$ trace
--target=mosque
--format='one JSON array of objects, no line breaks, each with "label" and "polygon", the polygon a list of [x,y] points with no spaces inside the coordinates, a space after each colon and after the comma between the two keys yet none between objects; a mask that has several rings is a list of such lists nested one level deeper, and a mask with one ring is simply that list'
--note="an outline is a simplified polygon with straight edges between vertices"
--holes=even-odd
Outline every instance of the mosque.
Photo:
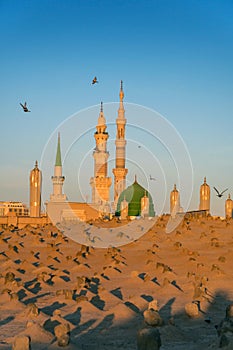
[{"label": "mosque", "polygon": [[[60,143],[60,135],[58,135],[57,151],[54,172],[54,176],[52,176],[53,188],[53,192],[50,197],[50,199],[46,204],[46,211],[53,223],[65,221],[85,220],[108,217],[111,217],[112,213],[111,205],[110,190],[112,183],[112,178],[108,176],[108,163],[109,153],[107,149],[107,143],[109,136],[107,129],[106,121],[103,110],[103,104],[101,101],[100,111],[94,135],[95,142],[95,146],[93,154],[94,166],[94,173],[90,180],[92,195],[91,203],[86,203],[68,202],[67,198],[62,189],[65,178],[62,174],[62,165]],[[126,167],[126,140],[125,136],[126,122],[124,105],[123,101],[124,97],[123,82],[121,82],[119,97],[120,98],[116,125],[115,152],[115,166],[112,170],[114,178],[114,200],[115,214],[123,219],[130,218],[132,219],[138,216],[155,216],[154,207],[152,197],[137,181],[136,176],[134,183],[126,189],[126,178],[128,171]],[[37,198],[34,202],[39,204],[39,194],[36,194]],[[33,197],[36,190],[31,189]]]},{"label": "mosque", "polygon": [[[77,202],[69,202],[66,195],[63,192],[63,185],[66,178],[63,176],[60,137],[60,132],[58,136],[56,155],[54,169],[54,173],[51,178],[53,186],[53,190],[48,201],[46,203],[46,214],[41,213],[41,200],[42,174],[38,167],[38,162],[36,161],[34,169],[30,172],[30,203],[29,212],[21,202],[0,202],[0,224],[13,225],[21,227],[28,224],[43,225],[50,222],[54,224],[65,221],[72,222],[79,220],[85,221],[94,220],[100,218],[111,218],[112,214],[110,191],[112,184],[112,178],[108,176],[108,163],[109,153],[107,149],[107,143],[109,136],[103,109],[103,104],[101,101],[100,111],[94,135],[95,143],[95,147],[93,152],[94,168],[94,173],[90,180],[92,195],[91,203]],[[126,146],[127,142],[125,136],[126,122],[124,105],[123,101],[124,97],[123,84],[121,80],[119,99],[119,106],[116,121],[115,156],[115,166],[112,170],[114,181],[114,214],[122,220],[127,219],[133,219],[137,217],[155,217],[155,212],[152,197],[150,193],[138,183],[136,175],[134,183],[126,188],[126,178],[128,171],[126,167]],[[210,187],[206,182],[206,177],[200,188],[200,199],[199,210],[192,211],[185,214],[195,216],[206,215],[210,214]],[[170,194],[170,214],[173,219],[178,215],[183,212],[180,202],[180,194],[175,184]],[[225,203],[225,213],[226,217],[233,217],[233,202],[229,195]]]}]

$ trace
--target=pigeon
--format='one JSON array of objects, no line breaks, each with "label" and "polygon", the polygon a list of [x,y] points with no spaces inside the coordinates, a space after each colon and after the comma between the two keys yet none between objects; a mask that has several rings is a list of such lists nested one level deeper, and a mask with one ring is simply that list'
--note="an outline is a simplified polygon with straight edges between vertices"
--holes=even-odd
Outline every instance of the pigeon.
[{"label": "pigeon", "polygon": [[118,234],[117,232],[117,237],[121,238],[125,237],[129,239],[130,239],[130,236],[126,234],[123,232],[119,232]]},{"label": "pigeon", "polygon": [[150,180],[156,181],[156,179],[150,175]]},{"label": "pigeon", "polygon": [[27,104],[25,101],[24,106],[21,102],[20,104],[24,111],[25,112],[31,112],[29,109],[28,111]]},{"label": "pigeon", "polygon": [[215,188],[217,187],[213,187],[217,193],[217,196],[220,198],[224,195],[222,194],[228,190],[228,188],[221,192],[221,193]]},{"label": "pigeon", "polygon": [[93,85],[97,83],[98,83],[97,77],[93,77],[95,78],[92,80],[92,85]]},{"label": "pigeon", "polygon": [[100,237],[96,236],[95,236],[91,238],[90,236],[89,240],[90,242],[95,243],[96,243],[97,239],[100,241],[102,241],[102,239]]}]

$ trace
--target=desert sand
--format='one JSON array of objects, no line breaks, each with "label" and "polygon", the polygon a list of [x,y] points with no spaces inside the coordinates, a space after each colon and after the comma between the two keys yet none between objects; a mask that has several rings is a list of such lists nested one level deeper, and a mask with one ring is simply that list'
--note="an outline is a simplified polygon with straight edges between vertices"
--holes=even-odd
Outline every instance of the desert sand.
[{"label": "desert sand", "polygon": [[[233,302],[233,276],[232,272],[233,250],[233,222],[210,217],[197,219],[185,220],[170,234],[166,234],[166,224],[169,217],[164,215],[158,219],[146,234],[136,240],[122,246],[106,248],[87,247],[77,243],[64,235],[57,227],[50,225],[34,228],[30,226],[22,229],[12,227],[0,228],[0,349],[11,349],[15,338],[24,335],[30,337],[31,349],[60,349],[55,333],[60,330],[56,327],[64,324],[70,337],[69,343],[64,349],[130,349],[137,349],[137,332],[145,326],[143,314],[151,301],[156,300],[159,314],[164,322],[158,327],[161,337],[162,349],[219,349],[219,338],[215,327],[224,319],[226,307]],[[187,305],[191,303],[198,306],[198,314],[194,317],[187,316]],[[96,222],[100,236],[102,227],[113,225],[121,232],[123,226],[116,223],[106,223]],[[143,227],[146,219],[140,219],[137,224]]]}]

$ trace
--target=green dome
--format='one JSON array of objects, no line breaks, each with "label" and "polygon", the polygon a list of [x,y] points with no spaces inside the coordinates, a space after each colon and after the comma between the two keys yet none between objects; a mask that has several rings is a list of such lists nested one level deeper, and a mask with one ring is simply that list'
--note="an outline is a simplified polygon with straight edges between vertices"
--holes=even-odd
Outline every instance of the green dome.
[{"label": "green dome", "polygon": [[141,198],[145,196],[145,195],[148,196],[149,200],[149,216],[154,218],[155,214],[154,207],[152,198],[148,191],[146,190],[135,180],[135,182],[124,190],[120,195],[118,201],[117,205],[116,216],[120,216],[121,214],[121,202],[125,199],[128,203],[128,216],[140,216],[141,214]]}]

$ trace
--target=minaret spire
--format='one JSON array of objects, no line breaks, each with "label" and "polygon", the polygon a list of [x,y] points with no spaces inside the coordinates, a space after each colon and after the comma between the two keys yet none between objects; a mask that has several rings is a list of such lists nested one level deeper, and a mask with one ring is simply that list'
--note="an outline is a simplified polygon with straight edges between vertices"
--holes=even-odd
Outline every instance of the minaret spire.
[{"label": "minaret spire", "polygon": [[55,166],[62,166],[61,157],[60,141],[60,131],[58,134],[57,150],[56,157]]},{"label": "minaret spire", "polygon": [[120,86],[120,91],[119,95],[120,99],[120,102],[123,102],[124,97],[123,86],[123,82],[121,79]]},{"label": "minaret spire", "polygon": [[128,171],[125,167],[125,151],[126,147],[125,132],[125,127],[126,123],[125,112],[123,103],[124,95],[123,86],[123,82],[121,79],[120,88],[120,94],[119,92],[120,102],[118,112],[118,116],[116,120],[117,128],[116,138],[115,143],[116,147],[115,162],[115,168],[113,169],[114,179],[114,199],[115,204],[121,192],[125,189],[126,185],[126,176]]}]

